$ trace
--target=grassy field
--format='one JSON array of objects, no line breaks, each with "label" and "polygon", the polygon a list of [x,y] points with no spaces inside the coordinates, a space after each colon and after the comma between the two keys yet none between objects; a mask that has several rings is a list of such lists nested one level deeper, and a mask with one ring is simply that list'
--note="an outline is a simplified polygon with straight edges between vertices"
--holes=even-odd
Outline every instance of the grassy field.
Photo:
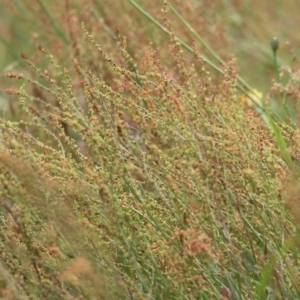
[{"label": "grassy field", "polygon": [[0,0],[0,114],[0,299],[7,299],[223,299],[300,299],[300,218],[299,181],[300,133],[299,98],[300,70],[298,61],[300,41],[297,34],[299,3],[294,0],[281,1],[233,0],[203,1],[79,0],[52,1],[38,0],[16,1]]}]

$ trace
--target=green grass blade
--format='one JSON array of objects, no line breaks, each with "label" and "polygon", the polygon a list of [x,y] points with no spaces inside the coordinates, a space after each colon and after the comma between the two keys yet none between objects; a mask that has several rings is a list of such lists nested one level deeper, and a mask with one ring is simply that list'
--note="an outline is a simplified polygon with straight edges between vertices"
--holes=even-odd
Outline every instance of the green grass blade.
[{"label": "green grass blade", "polygon": [[[154,24],[160,29],[168,35],[171,35],[171,32],[159,22],[155,19],[149,14],[138,4],[133,0],[128,0],[134,7]],[[237,75],[237,89],[241,91],[244,94],[248,96],[251,101],[255,102],[255,100],[247,91],[247,89],[251,91],[252,90],[253,91],[254,90],[241,76]],[[205,56],[203,55],[199,55],[199,56],[202,60],[216,71],[221,74],[223,75],[224,74],[223,70],[211,61]],[[219,62],[223,62],[217,54],[203,41],[199,35],[197,35],[200,40],[207,48]],[[182,40],[180,38],[176,37],[177,41],[182,45],[182,47],[189,51],[189,52],[194,53],[194,50],[187,44]],[[194,33],[197,32],[178,14],[178,18],[180,16],[180,18],[189,29]],[[263,111],[265,111],[263,107],[259,105],[256,105]]]},{"label": "green grass blade", "polygon": [[203,46],[207,49],[218,62],[223,64],[224,62],[216,52],[203,40],[197,32],[183,17],[170,3],[170,8],[171,10],[189,30]]},{"label": "green grass blade", "polygon": [[51,15],[51,14],[45,5],[42,0],[37,0],[40,6],[44,12],[51,23],[57,34],[65,43],[65,44],[69,44],[69,41],[64,33],[59,27],[59,26],[55,21]]},{"label": "green grass blade", "polygon": [[30,17],[28,10],[26,8],[22,2],[23,1],[15,0],[14,1],[14,2],[16,6],[25,18],[29,19]]},{"label": "green grass blade", "polygon": [[268,120],[269,125],[274,134],[276,142],[285,161],[291,170],[294,171],[294,168],[292,160],[290,155],[288,152],[288,148],[286,143],[279,129],[271,115],[269,111],[266,111],[266,116]]},{"label": "green grass blade", "polygon": [[[128,0],[134,7],[152,22],[159,28],[164,32],[169,35],[171,35],[171,32],[159,22],[156,20],[150,15],[139,5],[133,0]],[[206,63],[210,66],[216,71],[222,74],[224,73],[222,70],[207,58],[203,55],[200,55],[200,58]],[[180,38],[176,37],[176,40],[187,50],[193,53],[194,52],[192,48],[183,41]]]},{"label": "green grass blade", "polygon": [[261,272],[261,279],[259,283],[256,288],[256,299],[261,300],[265,300],[266,298],[266,294],[269,283],[273,272],[275,261],[276,261],[274,257],[273,257]]}]

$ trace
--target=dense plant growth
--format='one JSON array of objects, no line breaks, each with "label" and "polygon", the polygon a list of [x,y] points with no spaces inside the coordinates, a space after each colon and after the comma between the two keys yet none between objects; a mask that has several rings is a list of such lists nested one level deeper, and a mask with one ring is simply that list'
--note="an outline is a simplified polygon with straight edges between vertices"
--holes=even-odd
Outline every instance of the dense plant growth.
[{"label": "dense plant growth", "polygon": [[[245,61],[235,58],[234,37],[242,38],[235,22],[243,25],[243,1],[233,1],[231,18],[221,4],[208,1],[167,2],[99,1],[46,2],[39,0],[26,3],[6,1],[5,24],[14,24],[1,37],[3,44],[10,48],[10,56],[3,63],[2,115],[0,126],[0,250],[0,296],[5,299],[298,299],[300,295],[299,223],[300,217],[298,190],[300,132],[298,126],[299,72],[296,55],[292,50],[283,58],[278,57],[278,39],[273,39],[268,49],[260,52],[263,57],[254,63],[265,68],[264,78],[253,89],[253,70],[244,68]],[[21,33],[33,45],[20,46],[18,37]],[[257,29],[249,25],[244,34],[248,37]],[[276,28],[273,18],[264,22]],[[264,11],[277,12],[276,8],[268,6]],[[5,64],[13,58],[15,64]]]}]

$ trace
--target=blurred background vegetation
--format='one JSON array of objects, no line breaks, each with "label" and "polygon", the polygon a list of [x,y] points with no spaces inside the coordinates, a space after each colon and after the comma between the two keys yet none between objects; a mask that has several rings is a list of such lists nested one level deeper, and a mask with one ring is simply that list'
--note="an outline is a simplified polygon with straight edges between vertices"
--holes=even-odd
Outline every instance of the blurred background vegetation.
[{"label": "blurred background vegetation", "polygon": [[[254,87],[264,93],[268,92],[271,80],[274,76],[274,64],[269,41],[275,36],[280,40],[280,47],[278,58],[279,65],[290,65],[295,55],[299,54],[300,43],[298,31],[300,21],[298,15],[300,5],[299,1],[294,0],[260,1],[256,0],[180,1],[175,0],[170,2],[196,30],[214,50],[223,58],[227,58],[231,55],[236,56],[239,73]],[[107,42],[110,46],[112,41],[106,41],[112,37],[117,27],[122,35],[126,35],[137,58],[141,55],[142,49],[150,38],[157,46],[163,47],[162,39],[166,38],[151,23],[144,20],[128,1],[115,0],[111,1],[99,0],[73,1],[12,0],[1,0],[0,21],[0,56],[1,84],[5,79],[5,73],[13,68],[22,69],[21,52],[30,57],[37,52],[37,43],[57,54],[61,53],[61,59],[67,58],[70,41],[68,37],[68,24],[74,23],[74,18],[78,18],[94,27],[93,33],[97,41],[103,45]],[[149,13],[156,16],[162,6],[162,1],[138,1]],[[192,38],[181,23],[177,21],[177,30],[180,37],[188,41]],[[73,28],[75,35],[82,35]],[[5,99],[8,98],[2,92],[1,97]]]}]

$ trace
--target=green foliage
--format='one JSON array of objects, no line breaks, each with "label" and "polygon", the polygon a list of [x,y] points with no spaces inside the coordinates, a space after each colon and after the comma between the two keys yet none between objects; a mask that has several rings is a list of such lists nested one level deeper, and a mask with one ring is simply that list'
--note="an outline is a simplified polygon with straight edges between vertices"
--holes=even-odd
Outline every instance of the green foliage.
[{"label": "green foliage", "polygon": [[[298,196],[300,133],[298,128],[297,101],[300,70],[286,67],[278,70],[279,81],[270,84],[268,93],[264,97],[250,86],[242,76],[237,74],[237,64],[225,44],[211,43],[210,22],[219,6],[205,5],[201,26],[196,34],[197,14],[192,14],[192,1],[182,6],[182,14],[176,1],[170,6],[167,2],[143,8],[143,3],[116,1],[98,4],[65,1],[63,12],[55,6],[59,3],[39,0],[30,8],[18,1],[10,7],[15,10],[7,20],[23,16],[27,34],[31,33],[30,14],[35,13],[36,31],[32,39],[37,46],[35,51],[28,49],[17,66],[7,68],[6,97],[10,102],[0,122],[0,250],[0,296],[5,299],[294,299],[300,298],[299,281],[299,233],[300,215]],[[119,17],[110,15],[114,8]],[[197,42],[191,40],[190,33],[196,37]]]}]

